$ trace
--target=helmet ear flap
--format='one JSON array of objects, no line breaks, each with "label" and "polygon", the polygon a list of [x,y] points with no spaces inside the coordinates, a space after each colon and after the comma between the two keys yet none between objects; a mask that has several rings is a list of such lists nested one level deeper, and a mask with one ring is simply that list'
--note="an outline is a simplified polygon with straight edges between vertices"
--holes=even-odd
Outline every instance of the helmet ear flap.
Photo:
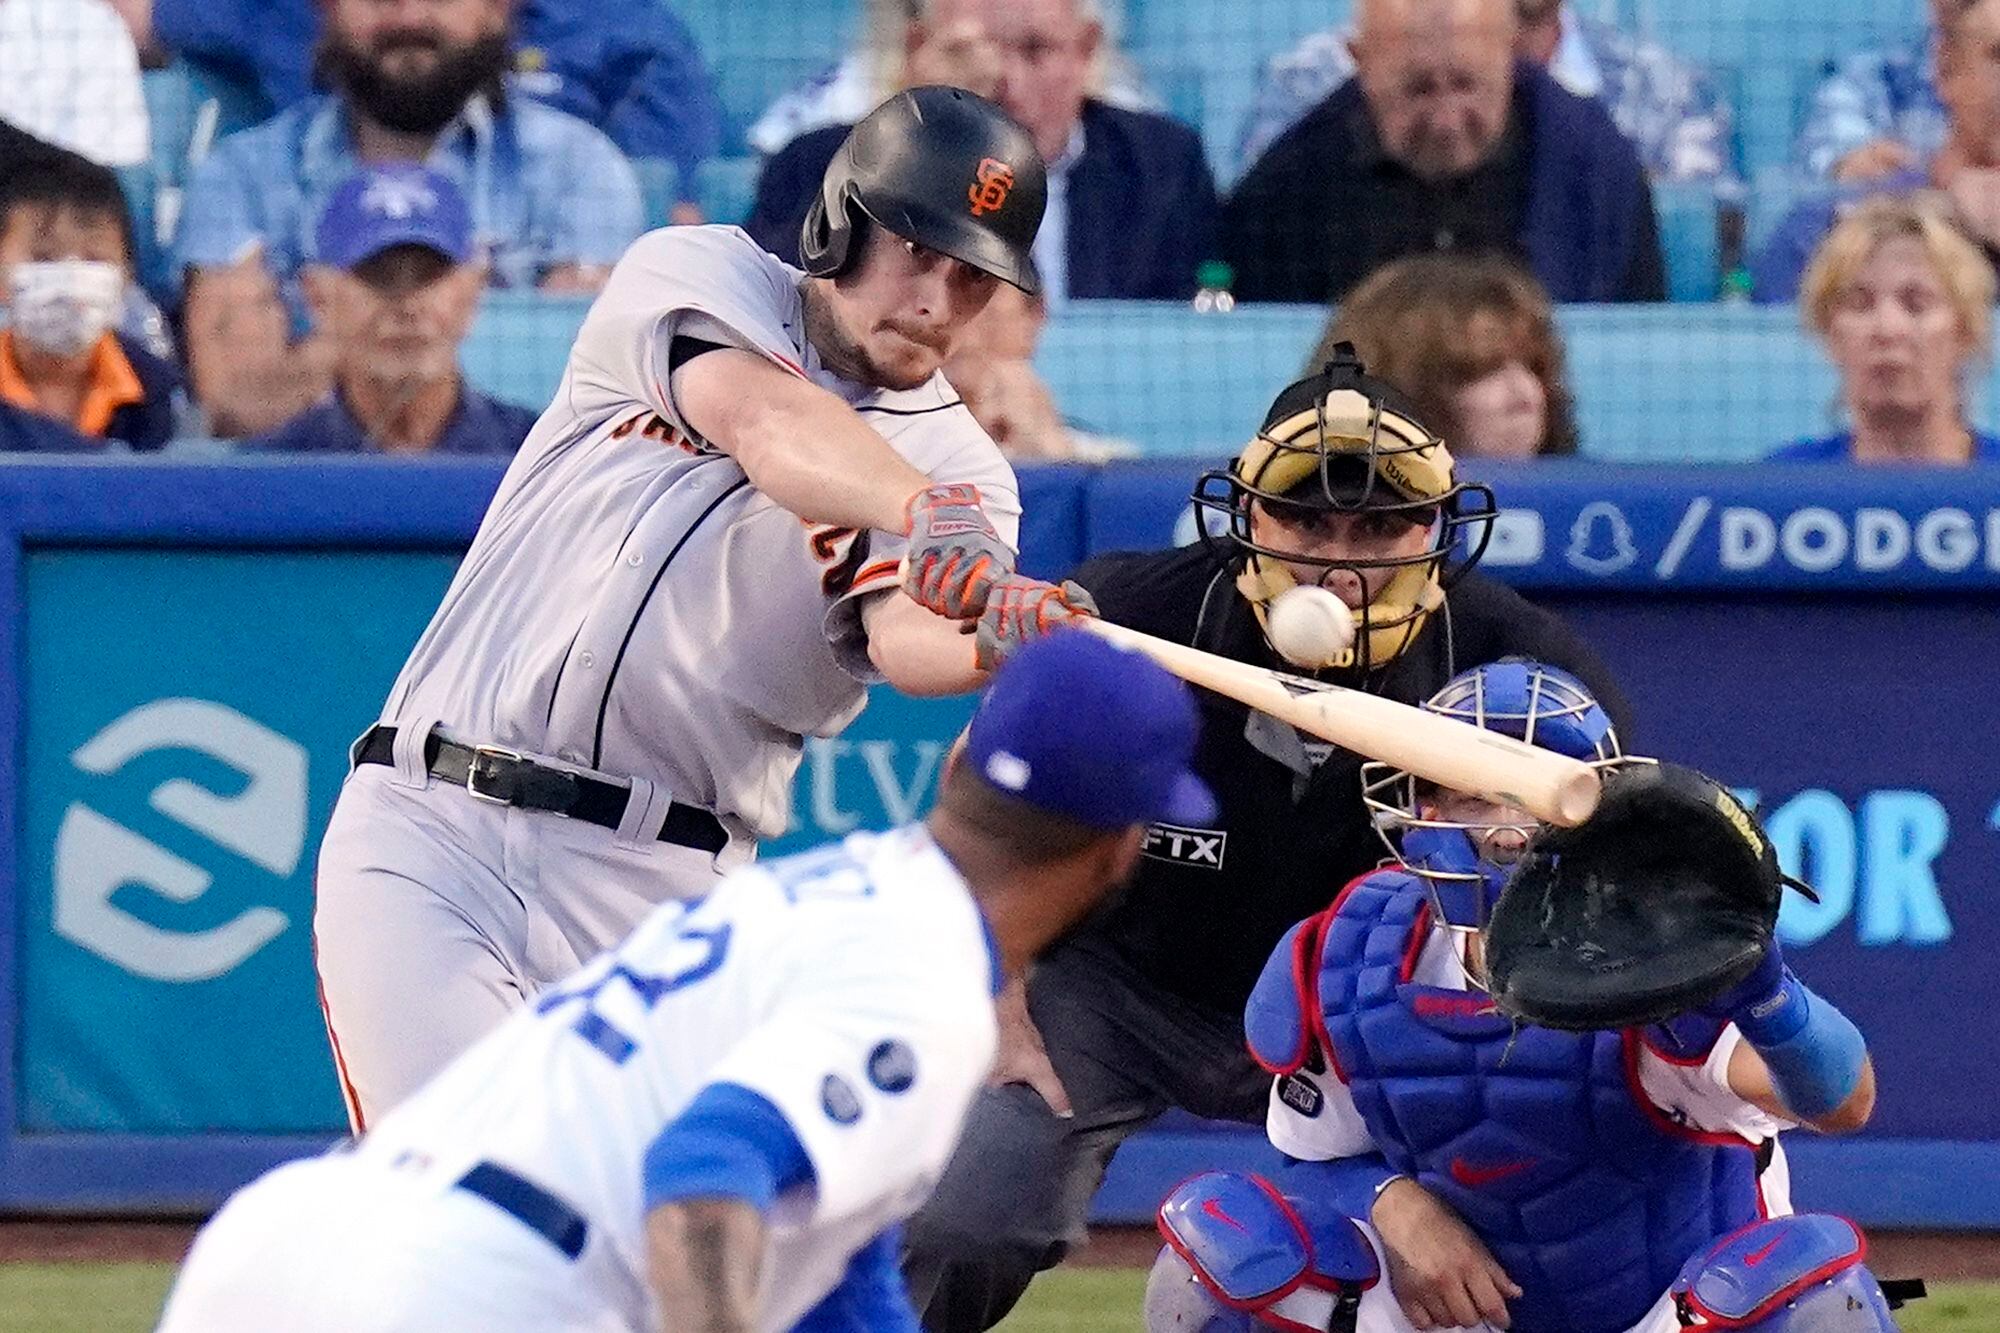
[{"label": "helmet ear flap", "polygon": [[853,206],[845,186],[835,191],[823,190],[810,207],[801,231],[800,248],[801,265],[809,275],[819,277],[835,277],[846,270],[857,253],[851,210]]}]

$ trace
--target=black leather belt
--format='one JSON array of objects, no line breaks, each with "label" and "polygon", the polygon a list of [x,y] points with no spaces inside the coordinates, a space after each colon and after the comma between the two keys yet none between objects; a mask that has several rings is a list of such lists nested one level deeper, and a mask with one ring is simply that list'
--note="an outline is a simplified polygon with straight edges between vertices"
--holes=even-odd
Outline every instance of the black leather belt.
[{"label": "black leather belt", "polygon": [[[632,792],[628,786],[555,768],[502,746],[467,746],[446,739],[434,730],[424,741],[424,759],[427,772],[441,780],[462,787],[475,798],[511,807],[553,813],[615,831],[622,824]],[[710,811],[671,801],[657,840],[715,854],[727,847],[730,834]],[[395,726],[377,725],[364,735],[353,749],[352,763],[394,767]]]},{"label": "black leather belt", "polygon": [[489,1162],[482,1162],[469,1170],[455,1183],[456,1187],[483,1198],[547,1240],[569,1259],[574,1260],[581,1254],[587,1241],[588,1225],[583,1217],[562,1200],[511,1170]]}]

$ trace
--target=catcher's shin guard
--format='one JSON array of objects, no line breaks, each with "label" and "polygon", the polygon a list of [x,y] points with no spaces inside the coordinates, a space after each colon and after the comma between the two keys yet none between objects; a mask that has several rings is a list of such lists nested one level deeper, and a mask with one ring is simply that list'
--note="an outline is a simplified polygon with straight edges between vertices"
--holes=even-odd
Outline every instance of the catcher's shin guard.
[{"label": "catcher's shin guard", "polygon": [[1923,1294],[1921,1283],[1879,1283],[1863,1262],[1866,1243],[1851,1221],[1827,1214],[1803,1214],[1765,1220],[1741,1229],[1691,1258],[1670,1290],[1683,1329],[1743,1330],[1747,1333],[1893,1333],[1897,1326],[1890,1313],[1892,1305]]},{"label": "catcher's shin guard", "polygon": [[1380,1278],[1374,1248],[1350,1218],[1286,1196],[1261,1176],[1209,1171],[1182,1183],[1161,1206],[1157,1223],[1167,1243],[1149,1277],[1145,1301],[1146,1333],[1240,1333],[1273,1328],[1299,1333],[1352,1333],[1362,1294]]}]

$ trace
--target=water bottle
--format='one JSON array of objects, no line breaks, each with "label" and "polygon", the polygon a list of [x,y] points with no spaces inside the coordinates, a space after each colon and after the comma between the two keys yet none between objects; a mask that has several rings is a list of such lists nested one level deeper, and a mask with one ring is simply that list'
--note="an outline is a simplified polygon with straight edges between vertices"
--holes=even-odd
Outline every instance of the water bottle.
[{"label": "water bottle", "polygon": [[1210,260],[1202,263],[1197,269],[1196,278],[1198,290],[1193,299],[1193,309],[1199,313],[1225,313],[1234,309],[1235,301],[1229,289],[1234,279],[1233,270],[1228,264],[1217,260]]}]

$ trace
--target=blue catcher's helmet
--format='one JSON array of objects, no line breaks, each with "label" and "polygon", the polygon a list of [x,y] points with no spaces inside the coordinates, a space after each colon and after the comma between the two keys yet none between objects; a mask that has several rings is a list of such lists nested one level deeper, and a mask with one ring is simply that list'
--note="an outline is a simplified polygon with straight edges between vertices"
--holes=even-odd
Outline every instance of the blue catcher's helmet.
[{"label": "blue catcher's helmet", "polygon": [[[1411,774],[1379,762],[1363,765],[1364,798],[1377,829],[1399,862],[1426,882],[1439,917],[1448,925],[1469,930],[1481,929],[1511,867],[1495,859],[1495,832],[1513,830],[1523,842],[1536,826],[1524,813],[1518,823],[1473,823],[1424,812],[1431,796]],[[1509,658],[1457,674],[1422,705],[1426,710],[1507,735],[1595,765],[1609,766],[1623,759],[1614,728],[1602,706],[1576,677],[1558,668],[1522,658]]]}]

